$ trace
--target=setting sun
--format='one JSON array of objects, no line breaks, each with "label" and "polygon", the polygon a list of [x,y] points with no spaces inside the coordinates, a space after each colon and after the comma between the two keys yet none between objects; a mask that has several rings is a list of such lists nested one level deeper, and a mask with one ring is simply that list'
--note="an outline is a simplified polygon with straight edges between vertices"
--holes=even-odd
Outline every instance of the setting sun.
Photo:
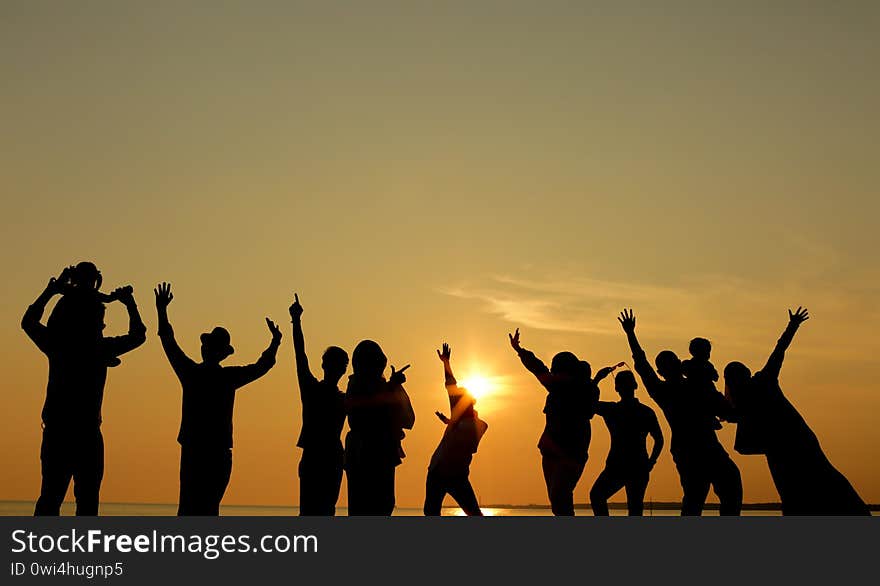
[{"label": "setting sun", "polygon": [[478,401],[484,398],[492,392],[494,386],[491,381],[490,378],[484,375],[477,373],[468,376],[461,381],[459,386],[465,389]]}]

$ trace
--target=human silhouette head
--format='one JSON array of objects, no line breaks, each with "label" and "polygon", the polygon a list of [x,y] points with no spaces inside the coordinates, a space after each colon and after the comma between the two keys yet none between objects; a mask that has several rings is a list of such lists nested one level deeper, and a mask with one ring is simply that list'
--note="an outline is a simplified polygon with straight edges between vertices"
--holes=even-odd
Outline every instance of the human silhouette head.
[{"label": "human silhouette head", "polygon": [[362,340],[355,348],[352,354],[352,362],[353,374],[358,377],[381,378],[387,365],[387,358],[377,342],[370,340]]},{"label": "human silhouette head", "polygon": [[579,372],[582,368],[579,360],[572,352],[564,351],[556,354],[552,359],[550,371],[553,375],[573,378],[578,376]]},{"label": "human silhouette head", "polygon": [[658,373],[666,380],[681,378],[682,372],[682,367],[681,362],[677,355],[672,351],[668,350],[664,350],[659,353],[655,359],[655,363]]},{"label": "human silhouette head", "polygon": [[335,346],[330,346],[325,351],[322,357],[322,368],[324,372],[324,380],[333,384],[337,384],[348,368],[349,360],[348,354],[342,348]]},{"label": "human silhouette head", "polygon": [[615,389],[621,397],[623,399],[630,399],[634,397],[635,391],[638,387],[635,377],[631,371],[621,371],[615,375]]},{"label": "human silhouette head", "polygon": [[70,273],[70,284],[75,287],[95,291],[101,288],[102,280],[102,275],[94,263],[88,261],[84,261],[77,264]]},{"label": "human silhouette head", "polygon": [[466,388],[459,387],[459,393],[451,394],[450,397],[450,402],[453,415],[458,412],[461,413],[460,417],[472,417],[476,415],[475,407],[476,399],[468,392]]},{"label": "human silhouette head", "polygon": [[579,363],[579,372],[578,377],[585,381],[588,381],[592,379],[591,365],[587,361],[581,360]]},{"label": "human silhouette head", "polygon": [[725,386],[727,390],[731,391],[731,395],[734,396],[747,385],[751,378],[751,372],[747,366],[740,362],[735,361],[730,363],[724,368],[724,373]]},{"label": "human silhouette head", "polygon": [[711,353],[711,344],[709,340],[701,337],[697,337],[692,339],[689,345],[689,351],[691,356],[695,359],[702,361],[709,361]]},{"label": "human silhouette head", "polygon": [[104,320],[106,309],[104,304],[93,295],[74,290],[70,290],[60,298],[47,321],[48,330],[58,339],[71,343],[92,343],[100,339],[105,326]]},{"label": "human silhouette head", "polygon": [[231,341],[229,332],[225,328],[217,326],[210,332],[204,333],[200,335],[201,345],[201,354],[204,362],[210,364],[217,364],[235,352],[230,343]]}]

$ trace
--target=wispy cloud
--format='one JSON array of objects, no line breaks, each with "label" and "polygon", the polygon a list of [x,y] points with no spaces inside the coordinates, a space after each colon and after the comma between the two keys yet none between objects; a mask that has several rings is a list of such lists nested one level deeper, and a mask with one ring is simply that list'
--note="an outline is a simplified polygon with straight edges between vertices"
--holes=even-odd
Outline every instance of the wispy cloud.
[{"label": "wispy cloud", "polygon": [[804,346],[803,352],[843,360],[873,360],[878,344],[852,343],[864,340],[866,331],[880,327],[880,312],[874,305],[880,283],[872,274],[852,275],[845,281],[831,281],[812,263],[809,272],[781,277],[775,282],[758,282],[727,275],[705,275],[684,277],[675,285],[614,281],[528,269],[517,275],[494,275],[475,283],[471,282],[443,290],[446,295],[478,302],[484,310],[518,327],[595,335],[620,335],[620,328],[615,318],[623,307],[635,307],[646,338],[670,340],[686,340],[695,335],[721,335],[730,350],[769,348],[786,319],[785,309],[792,304],[804,303],[820,315],[822,340]]}]

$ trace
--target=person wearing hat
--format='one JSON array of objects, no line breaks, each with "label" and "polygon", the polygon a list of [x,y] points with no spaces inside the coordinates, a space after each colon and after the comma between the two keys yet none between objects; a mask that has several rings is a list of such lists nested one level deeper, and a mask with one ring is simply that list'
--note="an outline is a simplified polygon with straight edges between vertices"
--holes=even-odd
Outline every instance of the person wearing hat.
[{"label": "person wearing hat", "polygon": [[170,283],[160,283],[154,291],[159,321],[158,333],[165,352],[174,371],[181,383],[183,392],[181,425],[177,440],[181,447],[179,515],[219,515],[219,507],[230,479],[232,465],[233,411],[236,391],[266,374],[274,366],[282,334],[277,325],[266,317],[266,322],[272,336],[270,344],[255,363],[244,366],[222,366],[221,362],[234,353],[228,331],[220,326],[200,336],[202,363],[197,363],[186,355],[177,343],[167,313],[167,308],[173,298]]},{"label": "person wearing hat", "polygon": [[[34,515],[58,515],[72,478],[76,503],[76,515],[98,515],[100,490],[104,469],[104,444],[101,430],[103,397],[108,368],[121,364],[120,356],[142,345],[146,339],[146,329],[140,317],[131,286],[120,287],[108,295],[100,292],[101,274],[92,262],[82,262],[77,265],[65,268],[58,278],[51,278],[44,291],[26,311],[21,324],[25,332],[48,358],[49,372],[45,403],[41,414],[43,426],[41,453],[41,492],[34,511]],[[118,301],[126,306],[129,317],[128,334],[104,338],[105,302]],[[46,306],[53,296],[62,295],[44,326],[41,321]]]}]

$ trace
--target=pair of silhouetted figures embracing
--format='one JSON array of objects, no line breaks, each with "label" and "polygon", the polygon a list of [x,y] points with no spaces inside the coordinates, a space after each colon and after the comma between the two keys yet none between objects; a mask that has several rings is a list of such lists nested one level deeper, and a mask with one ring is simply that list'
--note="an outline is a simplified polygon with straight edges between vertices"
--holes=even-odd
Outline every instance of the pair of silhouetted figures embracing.
[{"label": "pair of silhouetted figures embracing", "polygon": [[[691,359],[682,361],[669,349],[658,353],[653,369],[636,336],[636,319],[630,309],[617,318],[626,334],[634,361],[633,366],[650,398],[660,407],[672,431],[671,452],[681,480],[683,515],[701,515],[710,487],[719,498],[721,514],[738,515],[742,505],[741,473],[715,435],[723,420],[737,425],[734,449],[741,454],[764,454],[781,500],[783,514],[869,514],[868,508],[844,476],[829,463],[814,433],[780,389],[779,378],[785,352],[809,314],[798,307],[764,367],[753,375],[743,363],[731,362],[724,370],[725,395],[717,390],[718,373],[710,361],[710,341],[697,337],[690,344]],[[119,357],[146,342],[146,331],[129,285],[102,294],[102,274],[92,262],[81,262],[52,279],[23,316],[22,328],[49,360],[49,377],[42,415],[41,488],[35,515],[57,515],[73,478],[77,515],[97,515],[104,463],[101,411],[107,369],[121,364]],[[303,308],[297,295],[289,309],[303,421],[299,442],[300,512],[304,515],[334,515],[344,472],[348,481],[348,506],[350,515],[391,515],[395,506],[395,470],[404,457],[402,441],[416,419],[404,385],[409,364],[385,377],[388,360],[378,343],[365,339],[354,348],[346,393],[338,387],[348,368],[349,355],[334,345],[325,350],[322,361],[323,378],[319,381],[310,371],[302,327]],[[593,415],[604,418],[612,441],[605,465],[589,492],[594,515],[608,515],[608,498],[625,488],[630,515],[642,515],[645,491],[664,442],[655,412],[635,397],[638,384],[631,370],[621,370],[613,379],[619,402],[600,401],[599,383],[626,363],[603,368],[593,376],[590,364],[569,351],[556,354],[549,367],[521,345],[519,330],[508,339],[522,362],[546,390],[545,427],[538,443],[551,508],[555,515],[574,515],[574,491],[587,462]],[[265,319],[272,339],[256,363],[245,366],[221,365],[234,352],[228,331],[219,326],[201,335],[201,363],[189,358],[178,345],[167,312],[173,297],[169,283],[161,283],[155,290],[159,339],[182,388],[179,515],[217,515],[231,474],[235,392],[267,373],[273,367],[283,334],[269,318]],[[448,493],[469,516],[482,514],[469,477],[472,458],[488,425],[478,417],[473,396],[457,384],[451,365],[451,349],[445,343],[439,351],[451,414],[436,413],[444,428],[427,470],[424,514],[437,516]],[[119,300],[130,315],[127,335],[103,337],[106,304]],[[40,322],[49,301],[61,295],[45,325]],[[346,417],[350,428],[343,445],[341,435]],[[646,444],[648,435],[654,440],[649,456]]]}]

